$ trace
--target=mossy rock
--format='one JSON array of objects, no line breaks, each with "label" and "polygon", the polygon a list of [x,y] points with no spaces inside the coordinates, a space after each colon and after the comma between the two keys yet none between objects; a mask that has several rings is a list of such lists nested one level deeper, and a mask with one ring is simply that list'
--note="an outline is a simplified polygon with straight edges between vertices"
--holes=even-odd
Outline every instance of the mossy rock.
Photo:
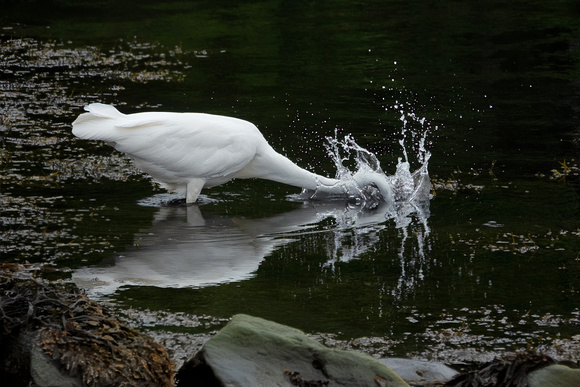
[{"label": "mossy rock", "polygon": [[[375,359],[365,354],[328,348],[309,338],[300,330],[248,315],[236,315],[219,333],[208,341],[196,356],[182,367],[177,376],[180,386],[200,385],[209,386],[319,386],[408,386],[398,375]],[[198,383],[202,374],[206,381],[202,384]]]},{"label": "mossy rock", "polygon": [[530,387],[550,387],[573,386],[580,386],[580,369],[573,369],[563,365],[556,364],[531,372],[528,376],[528,383]]}]

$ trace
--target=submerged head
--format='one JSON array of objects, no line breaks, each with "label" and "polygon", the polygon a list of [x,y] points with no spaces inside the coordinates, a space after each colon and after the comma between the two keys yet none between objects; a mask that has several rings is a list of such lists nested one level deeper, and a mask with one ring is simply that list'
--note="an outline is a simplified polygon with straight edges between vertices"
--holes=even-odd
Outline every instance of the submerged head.
[{"label": "submerged head", "polygon": [[369,187],[374,187],[379,191],[382,201],[389,203],[393,202],[393,191],[392,186],[387,176],[382,172],[359,169],[352,177],[352,179],[355,183],[363,196],[367,196],[370,194]]}]

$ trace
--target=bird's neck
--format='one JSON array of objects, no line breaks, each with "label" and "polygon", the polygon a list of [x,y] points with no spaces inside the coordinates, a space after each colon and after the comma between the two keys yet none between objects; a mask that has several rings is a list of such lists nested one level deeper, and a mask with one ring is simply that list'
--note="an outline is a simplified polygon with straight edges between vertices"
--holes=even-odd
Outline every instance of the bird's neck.
[{"label": "bird's neck", "polygon": [[357,172],[349,182],[326,177],[313,173],[302,168],[295,164],[284,156],[276,152],[269,146],[268,150],[257,153],[253,161],[242,171],[236,176],[239,178],[257,178],[266,179],[330,195],[343,195],[358,192],[358,189],[366,185],[373,185],[378,188],[385,201],[392,201],[392,186],[383,173],[375,172]]},{"label": "bird's neck", "polygon": [[339,181],[335,179],[322,176],[311,172],[298,166],[286,157],[276,152],[271,148],[266,152],[259,152],[254,159],[237,177],[242,178],[257,178],[266,179],[310,190],[338,191],[335,193],[343,193],[345,190],[339,191],[338,189]]}]

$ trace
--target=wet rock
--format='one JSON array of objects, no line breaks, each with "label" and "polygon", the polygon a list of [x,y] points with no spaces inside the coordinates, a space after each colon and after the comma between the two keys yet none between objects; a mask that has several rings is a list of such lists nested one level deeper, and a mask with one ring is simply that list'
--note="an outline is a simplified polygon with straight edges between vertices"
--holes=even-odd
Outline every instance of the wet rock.
[{"label": "wet rock", "polygon": [[[473,386],[482,387],[508,386],[517,387],[528,387],[528,374],[534,371],[554,363],[553,359],[546,355],[529,352],[522,352],[520,353],[512,354],[482,365],[476,370],[460,374],[445,384],[446,386],[463,387]],[[565,384],[560,386],[566,386]]]},{"label": "wet rock", "polygon": [[11,386],[26,386],[33,384],[39,386],[128,385],[151,386],[173,386],[174,366],[166,350],[152,339],[122,324],[97,303],[90,300],[73,285],[56,285],[30,278],[24,278],[12,272],[0,272],[0,380]]},{"label": "wet rock", "polygon": [[58,363],[48,356],[37,346],[34,346],[31,348],[30,359],[30,371],[31,377],[37,386],[42,387],[82,387],[83,385],[80,379],[77,377],[70,376],[61,370]]},{"label": "wet rock", "polygon": [[378,361],[391,369],[407,382],[416,385],[425,385],[429,383],[443,383],[458,375],[458,372],[447,366],[441,363],[398,358],[385,358]]},{"label": "wet rock", "polygon": [[246,315],[236,315],[217,335],[210,339],[198,353],[180,369],[177,376],[178,386],[270,386],[368,386],[377,387],[384,386],[408,386],[398,375],[372,357],[355,352],[330,349],[309,338],[302,332],[293,328]]},{"label": "wet rock", "polygon": [[528,376],[528,382],[530,387],[549,387],[572,386],[580,386],[580,369],[575,369],[562,365],[553,365],[531,372]]}]

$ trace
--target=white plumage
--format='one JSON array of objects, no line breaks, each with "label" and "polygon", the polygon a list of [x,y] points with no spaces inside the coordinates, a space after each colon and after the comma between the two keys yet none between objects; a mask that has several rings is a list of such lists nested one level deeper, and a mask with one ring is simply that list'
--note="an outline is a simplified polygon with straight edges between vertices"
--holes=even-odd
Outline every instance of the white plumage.
[{"label": "white plumage", "polygon": [[[165,188],[185,195],[187,204],[195,202],[202,188],[223,184],[235,178],[262,178],[303,188],[331,194],[344,194],[349,190],[343,182],[312,173],[298,166],[272,148],[254,124],[243,120],[224,116],[196,113],[146,112],[126,115],[121,113],[113,106],[95,103],[84,108],[88,113],[81,114],[73,123],[73,134],[79,138],[104,141],[119,151],[125,153],[133,159],[137,167],[149,174]],[[384,199],[390,200],[392,196],[390,186],[384,174],[374,173],[357,173],[353,177],[355,183],[360,185],[371,184],[378,187]]]}]

